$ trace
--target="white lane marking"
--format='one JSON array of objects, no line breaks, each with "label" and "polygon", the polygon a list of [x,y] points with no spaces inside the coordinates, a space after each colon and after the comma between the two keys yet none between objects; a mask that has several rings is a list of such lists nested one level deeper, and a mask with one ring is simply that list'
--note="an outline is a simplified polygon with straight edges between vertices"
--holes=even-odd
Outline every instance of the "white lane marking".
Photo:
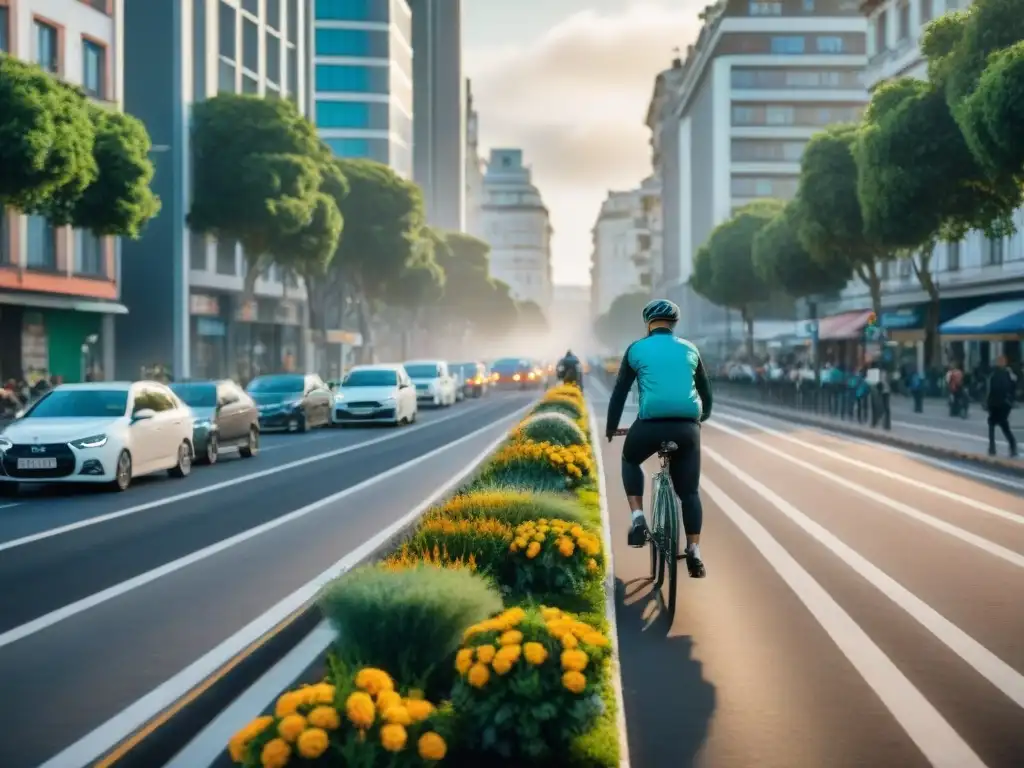
[{"label": "white lane marking", "polygon": [[[790,503],[713,450],[704,448],[704,452],[731,475],[757,493],[777,510],[816,540],[916,621],[963,661],[1020,707],[1024,707],[1024,676],[888,575]],[[714,485],[702,479],[702,483],[710,488]]]},{"label": "white lane marking", "polygon": [[[965,476],[1019,490],[1024,491],[1024,483],[1005,475],[978,470],[960,463],[940,459],[910,450],[900,448],[876,441],[838,432],[821,425],[800,424],[799,427],[819,435],[891,453]],[[731,404],[725,407],[727,413],[737,412],[748,418],[755,417],[793,427],[793,422],[788,422],[783,418],[748,410],[740,406]],[[715,415],[721,415],[721,411],[716,408]]]},{"label": "white lane marking", "polygon": [[426,422],[375,438],[299,459],[267,469],[249,473],[189,491],[162,497],[152,501],[95,516],[0,543],[0,552],[12,549],[119,518],[218,491],[254,480],[275,475],[293,469],[329,459],[406,435],[414,431],[428,428],[474,411],[467,410],[433,421]]},{"label": "white lane marking", "polygon": [[[508,436],[504,433],[490,444],[460,471],[440,485],[423,501],[402,518],[356,548],[319,575],[286,597],[200,658],[50,759],[38,768],[81,768],[91,763],[212,675],[227,662],[313,599],[326,584],[360,564],[444,496],[460,485]],[[428,454],[369,481],[363,486],[372,484],[455,445],[516,416],[532,404]],[[307,657],[307,665],[317,658],[315,654]],[[222,752],[227,741],[220,742]]]},{"label": "white lane marking", "polygon": [[261,714],[265,708],[298,679],[309,666],[312,659],[316,659],[327,651],[337,634],[326,620],[318,624],[315,629],[218,715],[168,762],[164,768],[195,768],[199,766],[211,766],[222,756],[231,737],[246,724]]},{"label": "white lane marking", "polygon": [[589,433],[594,452],[602,526],[603,530],[602,539],[607,565],[604,588],[606,617],[610,629],[609,636],[612,644],[611,663],[612,682],[616,705],[616,725],[619,736],[620,752],[619,768],[630,768],[627,728],[619,653],[617,623],[615,605],[615,576],[607,484],[604,468],[601,438],[597,427],[599,419],[594,410],[591,399],[587,396],[586,400],[590,416]]},{"label": "white lane marking", "polygon": [[741,417],[719,414],[719,418],[753,427],[763,432],[791,443],[811,450],[818,454],[830,457],[861,469],[936,495],[1017,524],[1024,524],[1024,516],[1013,513],[983,502],[930,484],[842,454],[821,446],[813,444],[758,423]]},{"label": "white lane marking", "polygon": [[195,563],[203,560],[264,533],[303,517],[331,504],[405,471],[504,422],[516,417],[529,405],[489,424],[407,462],[391,468],[361,482],[279,517],[239,533],[148,571],[43,615],[33,620],[0,634],[0,648],[4,647],[48,628],[58,623]]},{"label": "white lane marking", "polygon": [[1020,568],[1024,568],[1024,556],[1009,549],[940,519],[931,516],[915,508],[872,490],[766,444],[729,427],[709,422],[704,422],[716,429],[738,438],[782,459],[844,487],[917,521],[943,532]]},{"label": "white lane marking", "polygon": [[983,762],[953,728],[855,621],[766,529],[716,485],[703,477],[700,483],[704,491],[747,538],[803,604],[888,710],[930,763],[937,768],[985,768]]},{"label": "white lane marking", "polygon": [[20,506],[20,503],[15,502],[17,503],[0,504],[0,510],[9,509],[15,507]]},{"label": "white lane marking", "polygon": [[897,427],[906,428],[960,438],[964,438],[979,442],[988,443],[987,437],[982,437],[966,432],[926,426],[907,422],[897,421],[893,421],[892,425]]}]

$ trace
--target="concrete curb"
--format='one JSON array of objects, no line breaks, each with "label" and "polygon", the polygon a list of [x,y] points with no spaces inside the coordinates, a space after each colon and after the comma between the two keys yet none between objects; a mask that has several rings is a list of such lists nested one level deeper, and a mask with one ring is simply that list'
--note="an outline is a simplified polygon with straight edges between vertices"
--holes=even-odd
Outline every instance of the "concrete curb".
[{"label": "concrete curb", "polygon": [[615,577],[608,496],[601,445],[594,408],[588,395],[585,399],[588,411],[590,438],[595,459],[602,526],[602,542],[606,553],[607,569],[604,582],[606,618],[610,627],[609,635],[612,642],[611,664],[612,684],[617,708],[616,719],[620,750],[619,768],[630,768],[629,744],[622,683],[615,604]]},{"label": "concrete curb", "polygon": [[939,459],[958,461],[971,464],[991,470],[1024,478],[1024,464],[1013,462],[1002,458],[938,447],[905,438],[880,430],[872,430],[848,424],[840,420],[827,420],[812,416],[795,409],[785,409],[728,397],[716,396],[716,402],[741,410],[781,419],[800,424],[817,427],[833,432],[872,441]]}]

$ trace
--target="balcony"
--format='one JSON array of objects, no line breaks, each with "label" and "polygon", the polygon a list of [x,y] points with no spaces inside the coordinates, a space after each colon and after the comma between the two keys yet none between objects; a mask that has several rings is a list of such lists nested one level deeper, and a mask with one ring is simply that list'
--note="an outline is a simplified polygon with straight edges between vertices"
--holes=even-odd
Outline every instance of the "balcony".
[{"label": "balcony", "polygon": [[110,15],[110,0],[79,0],[84,4],[106,15]]}]

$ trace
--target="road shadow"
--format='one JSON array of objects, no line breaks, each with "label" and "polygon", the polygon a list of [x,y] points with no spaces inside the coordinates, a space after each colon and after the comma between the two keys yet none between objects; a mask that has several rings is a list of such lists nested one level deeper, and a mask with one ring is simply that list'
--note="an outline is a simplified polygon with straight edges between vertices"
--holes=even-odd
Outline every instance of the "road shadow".
[{"label": "road shadow", "polygon": [[693,642],[690,636],[672,634],[671,627],[647,579],[616,579],[616,615],[630,760],[634,768],[683,768],[694,765],[707,737],[716,705],[715,687],[703,677],[703,664],[692,657]]}]

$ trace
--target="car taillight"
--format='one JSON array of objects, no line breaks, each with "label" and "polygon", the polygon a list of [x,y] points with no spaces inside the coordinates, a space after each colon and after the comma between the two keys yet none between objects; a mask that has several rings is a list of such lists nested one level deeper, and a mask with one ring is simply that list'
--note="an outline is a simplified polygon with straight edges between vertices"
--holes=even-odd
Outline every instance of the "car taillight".
[{"label": "car taillight", "polygon": [[536,378],[536,373],[532,371],[528,373],[528,378],[531,379],[531,380]]},{"label": "car taillight", "polygon": [[520,374],[516,373],[518,374],[514,374],[513,379],[515,381],[519,381],[522,379],[521,378]]}]

